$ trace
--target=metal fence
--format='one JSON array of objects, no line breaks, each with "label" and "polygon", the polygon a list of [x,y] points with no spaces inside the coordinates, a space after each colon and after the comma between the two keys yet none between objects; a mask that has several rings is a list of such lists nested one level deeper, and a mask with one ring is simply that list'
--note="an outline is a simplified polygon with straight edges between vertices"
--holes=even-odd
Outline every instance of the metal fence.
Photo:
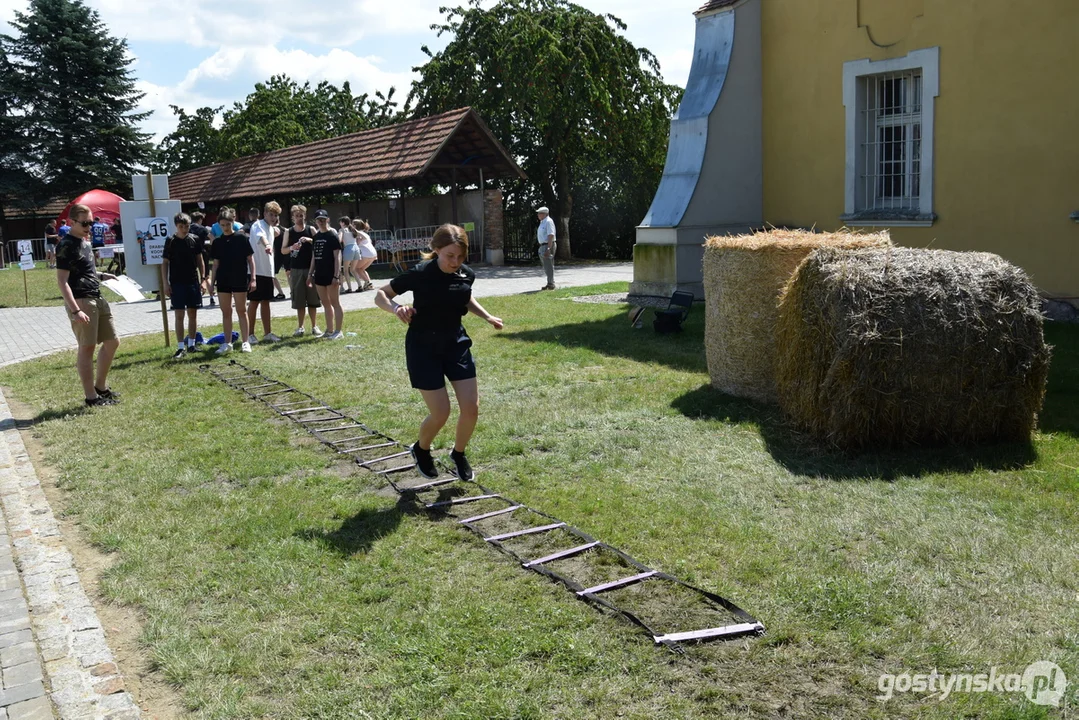
[{"label": "metal fence", "polygon": [[30,238],[6,240],[2,244],[2,259],[5,264],[10,263],[16,263],[20,261],[19,242],[30,242],[35,261],[46,259],[45,242],[43,237],[38,238]]},{"label": "metal fence", "polygon": [[[375,265],[384,265],[400,270],[406,269],[409,265],[417,263],[422,259],[421,253],[429,251],[432,237],[439,224],[409,228],[400,228],[394,231],[386,230],[373,230],[368,232],[378,253]],[[483,257],[483,238],[481,233],[473,232],[470,236],[468,263],[478,263]]]},{"label": "metal fence", "polygon": [[538,262],[537,245],[535,235],[529,228],[507,218],[504,231],[504,244],[503,249],[504,259],[507,264],[532,264]]}]

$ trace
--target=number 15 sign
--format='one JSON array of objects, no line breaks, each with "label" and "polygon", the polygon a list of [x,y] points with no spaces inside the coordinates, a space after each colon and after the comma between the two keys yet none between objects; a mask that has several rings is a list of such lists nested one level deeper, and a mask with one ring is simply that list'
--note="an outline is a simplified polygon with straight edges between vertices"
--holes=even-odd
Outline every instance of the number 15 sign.
[{"label": "number 15 sign", "polygon": [[165,218],[157,217],[150,218],[136,218],[135,223],[137,239],[140,249],[142,264],[147,265],[160,265],[163,261],[163,254],[166,240],[169,234],[169,224]]}]

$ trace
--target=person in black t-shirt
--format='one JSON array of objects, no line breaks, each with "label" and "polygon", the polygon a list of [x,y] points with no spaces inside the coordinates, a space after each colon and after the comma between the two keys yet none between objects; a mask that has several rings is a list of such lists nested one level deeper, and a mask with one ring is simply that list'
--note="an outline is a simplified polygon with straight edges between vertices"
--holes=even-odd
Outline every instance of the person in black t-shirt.
[{"label": "person in black t-shirt", "polygon": [[[188,231],[201,239],[203,243],[203,260],[209,276],[209,270],[212,266],[212,260],[210,253],[212,242],[210,231],[203,223],[205,216],[201,211],[195,211],[191,213],[192,222]],[[211,283],[205,283],[205,290],[209,296],[209,307],[215,307],[215,289]]]},{"label": "person in black t-shirt", "polygon": [[[408,328],[405,340],[406,362],[412,386],[419,390],[430,412],[420,425],[418,439],[410,448],[420,473],[427,478],[438,477],[431,451],[432,442],[449,418],[450,402],[444,378],[448,378],[453,386],[459,410],[454,447],[450,455],[458,478],[472,480],[474,473],[464,453],[478,420],[478,389],[475,367],[470,350],[472,343],[460,320],[470,311],[501,331],[504,322],[487,312],[472,295],[475,274],[464,262],[468,254],[468,235],[462,227],[445,224],[436,230],[431,242],[432,253],[424,253],[425,260],[378,290],[374,299],[377,306],[396,315]],[[413,294],[413,306],[400,305],[392,299],[410,290]]]},{"label": "person in black t-shirt", "polygon": [[[172,358],[180,359],[195,346],[197,310],[202,307],[202,291],[205,284],[206,272],[203,256],[203,239],[190,232],[190,218],[187,214],[181,213],[174,217],[175,234],[166,241],[161,269],[163,287],[166,297],[172,298],[172,307],[175,312],[175,323],[178,348]],[[186,312],[188,330],[186,343],[184,337],[184,316]]]},{"label": "person in black t-shirt", "polygon": [[235,231],[232,223],[235,219],[235,212],[232,208],[222,207],[219,212],[219,224],[223,234],[213,240],[210,253],[213,259],[212,284],[216,285],[222,311],[224,340],[217,354],[224,354],[232,351],[232,307],[235,300],[239,321],[242,352],[251,352],[251,347],[247,339],[249,330],[246,311],[247,291],[255,289],[255,269],[252,249],[247,236]]},{"label": "person in black t-shirt", "polygon": [[305,309],[309,316],[313,335],[320,338],[323,334],[317,325],[317,309],[322,305],[317,292],[307,281],[310,269],[314,236],[315,230],[306,223],[306,207],[302,205],[293,205],[290,210],[293,223],[284,233],[281,252],[289,256],[291,268],[288,274],[292,308],[296,310],[298,327],[292,336],[299,337],[304,335],[304,315]]},{"label": "person in black t-shirt", "polygon": [[[72,329],[77,339],[78,349],[76,366],[84,391],[86,405],[91,406],[115,404],[119,397],[108,385],[108,374],[119,343],[116,337],[111,310],[107,302],[100,294],[100,284],[89,236],[93,222],[90,207],[78,203],[72,207],[69,216],[73,224],[58,246],[56,257],[57,281],[66,307],[71,317]],[[96,377],[94,370],[94,351],[98,344],[102,345],[97,358]],[[114,274],[102,273],[100,278],[115,279]]]},{"label": "person in black t-shirt", "polygon": [[342,330],[343,312],[339,298],[341,278],[341,255],[343,246],[336,231],[329,227],[329,212],[320,209],[316,214],[316,231],[312,244],[312,254],[307,281],[308,286],[314,285],[324,308],[327,326],[326,339],[335,340],[345,337]]}]

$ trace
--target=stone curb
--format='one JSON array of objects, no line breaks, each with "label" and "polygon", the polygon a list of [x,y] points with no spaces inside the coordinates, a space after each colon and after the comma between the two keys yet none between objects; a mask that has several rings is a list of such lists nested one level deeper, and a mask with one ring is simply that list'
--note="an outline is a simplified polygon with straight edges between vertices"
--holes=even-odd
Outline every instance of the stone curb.
[{"label": "stone curb", "polygon": [[[30,629],[37,645],[22,635],[19,643],[0,649],[0,661],[6,682],[10,662],[14,677],[29,680],[21,685],[30,691],[47,679],[50,699],[60,720],[127,720],[141,717],[140,710],[125,687],[93,605],[81,586],[72,556],[64,546],[60,530],[2,392],[0,392],[0,507],[4,515],[0,527],[11,541],[13,559],[19,570],[12,583],[4,568],[4,546],[0,544],[0,595],[21,587],[20,595],[13,604],[5,600],[0,615],[0,646],[6,636]],[[38,707],[7,705],[8,718],[53,718],[38,702]],[[7,616],[8,606],[17,607],[20,600],[29,612],[21,614],[15,609]],[[44,675],[33,672],[33,662],[44,662]]]}]

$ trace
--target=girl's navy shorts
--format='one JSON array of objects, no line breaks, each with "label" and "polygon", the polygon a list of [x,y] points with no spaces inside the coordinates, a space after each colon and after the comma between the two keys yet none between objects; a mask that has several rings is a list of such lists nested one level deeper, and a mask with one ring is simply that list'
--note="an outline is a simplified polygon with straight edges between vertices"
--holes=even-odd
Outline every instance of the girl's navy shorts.
[{"label": "girl's navy shorts", "polygon": [[440,330],[415,330],[411,328],[406,334],[405,345],[407,367],[412,387],[422,390],[437,390],[445,387],[445,379],[452,381],[471,379],[476,377],[476,370],[470,349],[473,343],[462,325],[456,332]]}]

